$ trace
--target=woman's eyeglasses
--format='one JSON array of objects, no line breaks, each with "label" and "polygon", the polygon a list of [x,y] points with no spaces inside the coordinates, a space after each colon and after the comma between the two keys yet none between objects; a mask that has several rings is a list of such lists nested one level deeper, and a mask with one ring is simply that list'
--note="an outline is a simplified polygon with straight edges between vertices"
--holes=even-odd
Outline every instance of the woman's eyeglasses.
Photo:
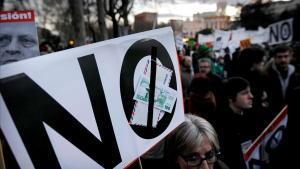
[{"label": "woman's eyeglasses", "polygon": [[200,157],[202,156],[197,152],[192,153],[185,155],[181,155],[181,156],[186,162],[188,167],[197,167],[201,166],[204,160],[206,160],[208,164],[212,164],[216,162],[217,160],[217,156],[221,153],[218,151],[212,150],[208,152],[207,152],[204,157]]}]

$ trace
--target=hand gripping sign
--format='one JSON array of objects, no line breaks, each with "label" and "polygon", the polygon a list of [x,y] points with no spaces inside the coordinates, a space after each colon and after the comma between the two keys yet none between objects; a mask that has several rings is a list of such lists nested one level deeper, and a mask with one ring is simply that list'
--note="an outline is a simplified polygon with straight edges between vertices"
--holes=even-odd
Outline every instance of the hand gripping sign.
[{"label": "hand gripping sign", "polygon": [[[180,77],[173,35],[170,27],[132,35],[46,55],[6,65],[0,66],[0,124],[4,139],[8,144],[16,162],[21,168],[101,168],[124,168],[157,143],[184,120]],[[144,103],[138,103],[134,98],[140,77],[144,77],[149,80],[149,100]],[[146,104],[139,107],[138,113],[144,113],[143,117],[146,117],[147,125],[136,125],[144,123],[138,122],[139,118],[135,118],[135,124],[131,123],[136,104]],[[167,102],[165,97],[170,95],[165,94],[158,97],[155,94],[157,86],[162,91],[172,91],[173,100]],[[169,106],[168,113],[163,107],[155,106],[156,101]],[[158,112],[161,116],[157,119],[154,112]],[[155,120],[155,126],[150,124]],[[146,72],[147,63],[149,67]],[[167,77],[164,81],[162,77]]]}]

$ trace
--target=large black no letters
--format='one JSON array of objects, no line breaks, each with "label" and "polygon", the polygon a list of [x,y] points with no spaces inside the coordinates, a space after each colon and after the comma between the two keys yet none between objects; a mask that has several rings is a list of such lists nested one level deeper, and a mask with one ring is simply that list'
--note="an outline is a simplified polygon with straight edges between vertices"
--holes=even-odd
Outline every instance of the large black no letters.
[{"label": "large black no letters", "polygon": [[[163,66],[168,68],[173,71],[173,72],[169,87],[177,90],[176,74],[175,73],[171,58],[169,54],[162,44],[157,41],[153,39],[143,39],[136,42],[130,47],[126,53],[122,64],[120,78],[120,88],[123,106],[128,121],[129,121],[135,104],[135,100],[133,100],[134,92],[134,74],[136,70],[136,67],[140,60],[147,56],[151,55],[151,48],[154,47],[157,49],[157,57],[161,62]],[[158,123],[156,128],[150,128],[142,126],[131,125],[132,129],[134,130],[136,134],[143,138],[148,139],[154,138],[162,133],[167,128],[170,123],[173,116],[176,105],[176,103],[171,113],[166,113],[163,117]]]}]

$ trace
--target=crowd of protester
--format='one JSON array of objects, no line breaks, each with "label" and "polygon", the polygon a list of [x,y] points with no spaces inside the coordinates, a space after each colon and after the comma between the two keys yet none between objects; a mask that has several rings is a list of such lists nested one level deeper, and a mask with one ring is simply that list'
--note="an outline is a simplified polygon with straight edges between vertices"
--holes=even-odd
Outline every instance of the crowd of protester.
[{"label": "crowd of protester", "polygon": [[[182,169],[191,168],[216,169],[246,169],[243,153],[264,130],[282,109],[285,105],[289,105],[288,123],[278,147],[271,152],[269,157],[261,162],[261,169],[274,169],[285,168],[286,165],[291,165],[297,161],[295,160],[291,162],[289,154],[290,146],[297,146],[296,138],[295,136],[297,125],[299,119],[297,113],[299,109],[297,103],[300,93],[300,58],[299,53],[300,47],[300,43],[293,43],[292,45],[282,44],[271,47],[265,47],[261,45],[252,45],[243,49],[239,48],[231,54],[228,47],[224,49],[223,55],[216,55],[215,51],[205,45],[200,45],[192,47],[186,47],[182,50],[178,52],[178,58],[180,65],[185,112],[185,121],[169,135],[141,158],[142,166],[137,163],[133,164],[130,168],[178,168]],[[42,42],[39,47],[42,55],[56,51],[49,42]],[[72,48],[74,44],[70,42],[67,48]]]},{"label": "crowd of protester", "polygon": [[[300,80],[299,43],[295,43],[291,45],[282,44],[266,48],[262,45],[252,45],[242,50],[238,48],[232,55],[227,47],[224,51],[224,55],[217,58],[213,50],[204,45],[200,45],[190,52],[190,47],[178,52],[178,58],[180,63],[181,71],[186,120],[166,138],[152,149],[152,154],[148,152],[141,159],[144,168],[153,168],[157,167],[186,169],[184,168],[197,168],[214,169],[218,168],[247,169],[246,164],[244,160],[243,153],[264,130],[279,113],[285,105],[289,105],[288,119],[288,123],[278,147],[271,152],[269,157],[261,161],[261,169],[271,169],[284,168],[296,163],[289,161],[290,157],[288,153],[291,148],[289,142],[296,147],[294,132],[296,132],[298,115],[297,114],[298,107],[296,101],[299,96]],[[142,166],[134,165],[131,168],[139,168]]]},{"label": "crowd of protester", "polygon": [[[284,132],[283,137],[278,147],[270,153],[270,156],[261,163],[261,169],[278,169],[294,164],[290,160],[288,151],[292,145],[296,146],[296,137],[292,134],[296,132],[298,115],[296,113],[299,109],[296,102],[300,95],[300,58],[299,54],[300,50],[300,43],[298,42],[291,45],[286,44],[282,44],[271,47],[260,45],[252,45],[242,50],[239,48],[231,54],[229,48],[225,48],[223,54],[217,57],[214,51],[205,45],[190,47],[185,46],[182,50],[178,51],[178,58],[180,65],[186,120],[179,127],[147,153],[140,158],[140,163],[134,163],[130,168],[154,168],[158,167],[169,168],[178,168],[182,169],[189,168],[222,169],[247,169],[243,156],[243,153],[264,130],[277,115],[285,105],[289,105],[288,124]],[[50,43],[40,43],[41,54],[45,54],[53,52]]]},{"label": "crowd of protester", "polygon": [[[291,45],[280,44],[267,49],[260,45],[252,45],[242,50],[238,49],[231,56],[228,48],[224,50],[225,55],[216,58],[212,50],[206,49],[204,45],[200,45],[192,56],[178,56],[183,63],[186,57],[191,57],[198,63],[194,63],[190,66],[195,70],[192,79],[188,88],[189,94],[185,99],[187,113],[198,115],[208,120],[215,128],[219,136],[223,161],[231,168],[236,169],[242,169],[246,167],[243,157],[243,149],[248,146],[242,146],[253,142],[279,113],[286,104],[295,102],[298,98],[294,94],[296,89],[300,87],[299,64],[299,43],[295,43]],[[271,153],[270,158],[262,164],[263,168],[277,168],[281,165],[278,164],[279,159],[283,158],[284,153]],[[203,60],[210,60],[210,64],[206,64],[207,72],[204,76],[202,72]],[[284,148],[279,147],[275,152]]]}]

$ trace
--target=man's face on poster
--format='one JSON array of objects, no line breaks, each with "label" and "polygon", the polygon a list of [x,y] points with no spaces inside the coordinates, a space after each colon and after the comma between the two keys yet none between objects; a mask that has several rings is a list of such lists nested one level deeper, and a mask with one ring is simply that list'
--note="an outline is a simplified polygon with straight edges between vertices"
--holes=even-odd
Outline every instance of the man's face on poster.
[{"label": "man's face on poster", "polygon": [[0,33],[0,65],[2,65],[13,62],[21,60],[28,58],[34,57],[39,55],[38,42],[37,38],[35,25],[31,23],[0,23],[0,28],[1,26]]}]

